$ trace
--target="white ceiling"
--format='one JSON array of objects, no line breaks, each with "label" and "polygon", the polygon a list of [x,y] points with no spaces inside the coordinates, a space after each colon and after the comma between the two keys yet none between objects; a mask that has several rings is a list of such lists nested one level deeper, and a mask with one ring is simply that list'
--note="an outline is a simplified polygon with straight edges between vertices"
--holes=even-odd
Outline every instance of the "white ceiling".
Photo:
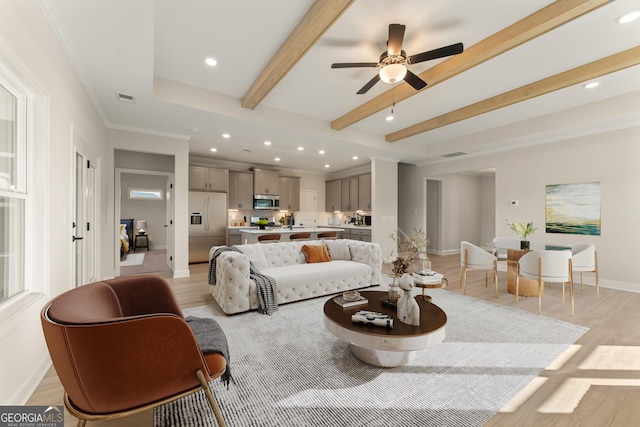
[{"label": "white ceiling", "polygon": [[[428,119],[619,52],[640,45],[640,20],[622,26],[614,20],[623,13],[640,7],[638,0],[616,0],[461,74],[426,89],[394,107],[395,120],[387,123],[388,108],[339,131],[331,129],[331,122],[391,88],[381,81],[363,96],[355,93],[376,74],[377,69],[330,69],[333,62],[375,62],[385,49],[390,22],[407,25],[403,48],[410,55],[459,42],[467,48],[553,2],[549,0],[514,1],[510,0],[356,0],[254,110],[241,108],[241,99],[314,2],[310,0],[244,1],[176,0],[39,0],[41,6],[106,126],[188,139],[191,155],[321,173],[335,172],[367,163],[372,156],[419,164],[443,161],[442,155],[460,150],[473,155],[556,141],[581,134],[640,124],[640,65],[599,78],[600,86],[588,91],[579,84],[392,143],[385,142],[386,135]],[[416,75],[444,60],[437,60],[409,66]],[[116,92],[135,96],[135,105],[118,102]],[[202,62],[207,55],[217,58],[219,65],[213,69]],[[232,135],[228,140],[221,137],[226,131]],[[267,148],[263,143],[266,139],[273,143]]]}]

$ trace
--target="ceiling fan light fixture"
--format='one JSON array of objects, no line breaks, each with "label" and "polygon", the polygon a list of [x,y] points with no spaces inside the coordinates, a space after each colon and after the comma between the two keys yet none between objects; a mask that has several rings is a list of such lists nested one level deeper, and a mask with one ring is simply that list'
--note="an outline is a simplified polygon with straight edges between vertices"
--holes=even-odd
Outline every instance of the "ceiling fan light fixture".
[{"label": "ceiling fan light fixture", "polygon": [[390,64],[385,66],[380,70],[379,75],[382,81],[386,83],[395,83],[403,80],[407,73],[407,69],[405,65],[401,64]]}]

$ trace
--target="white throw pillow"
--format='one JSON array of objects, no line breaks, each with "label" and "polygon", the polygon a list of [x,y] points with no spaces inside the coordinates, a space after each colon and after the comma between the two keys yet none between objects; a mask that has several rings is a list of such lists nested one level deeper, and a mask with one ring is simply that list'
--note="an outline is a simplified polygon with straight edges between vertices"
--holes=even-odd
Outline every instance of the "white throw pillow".
[{"label": "white throw pillow", "polygon": [[324,240],[323,243],[327,245],[331,259],[332,260],[351,260],[350,250],[349,249],[348,240],[340,239],[336,240]]},{"label": "white throw pillow", "polygon": [[259,242],[254,244],[250,244],[242,245],[235,246],[243,253],[244,253],[258,270],[262,270],[267,268],[267,262]]}]

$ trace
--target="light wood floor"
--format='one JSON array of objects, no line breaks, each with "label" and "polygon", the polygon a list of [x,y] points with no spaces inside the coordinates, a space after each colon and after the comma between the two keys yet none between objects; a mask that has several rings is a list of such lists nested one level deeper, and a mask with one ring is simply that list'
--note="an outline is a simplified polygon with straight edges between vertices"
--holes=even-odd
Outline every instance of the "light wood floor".
[{"label": "light wood floor", "polygon": [[[532,426],[640,426],[640,294],[600,288],[600,298],[596,298],[594,286],[586,286],[582,293],[576,286],[575,317],[571,317],[569,303],[562,305],[560,285],[554,285],[552,289],[546,291],[542,303],[543,315],[591,328],[570,350],[532,382],[529,387],[486,424],[493,427]],[[207,277],[207,264],[191,265],[191,278],[168,279],[182,308],[215,303],[208,292]],[[496,300],[492,286],[484,288],[484,273],[471,271],[468,276],[467,295],[534,313],[537,313],[537,298],[520,298],[517,305],[513,295],[506,293],[506,273],[499,273],[500,296]],[[54,370],[50,369],[29,400],[30,405],[61,405],[63,391]],[[432,256],[432,268],[448,277],[450,291],[463,293],[459,286],[459,255]],[[152,426],[152,412],[148,411],[135,417],[111,421],[87,423],[88,426]],[[77,420],[67,413],[64,426],[75,426]]]}]

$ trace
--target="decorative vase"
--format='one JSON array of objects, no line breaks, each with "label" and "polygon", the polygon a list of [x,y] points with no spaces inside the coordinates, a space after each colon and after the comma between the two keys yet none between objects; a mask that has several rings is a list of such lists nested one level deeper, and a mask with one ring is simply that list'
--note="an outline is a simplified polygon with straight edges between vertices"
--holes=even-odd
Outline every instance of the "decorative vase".
[{"label": "decorative vase", "polygon": [[520,242],[520,246],[522,250],[526,250],[530,249],[530,242],[527,240],[521,240]]},{"label": "decorative vase", "polygon": [[389,276],[392,280],[388,287],[388,301],[391,303],[396,303],[400,297],[401,293],[401,290],[397,281],[398,276],[394,274],[389,275]]}]

